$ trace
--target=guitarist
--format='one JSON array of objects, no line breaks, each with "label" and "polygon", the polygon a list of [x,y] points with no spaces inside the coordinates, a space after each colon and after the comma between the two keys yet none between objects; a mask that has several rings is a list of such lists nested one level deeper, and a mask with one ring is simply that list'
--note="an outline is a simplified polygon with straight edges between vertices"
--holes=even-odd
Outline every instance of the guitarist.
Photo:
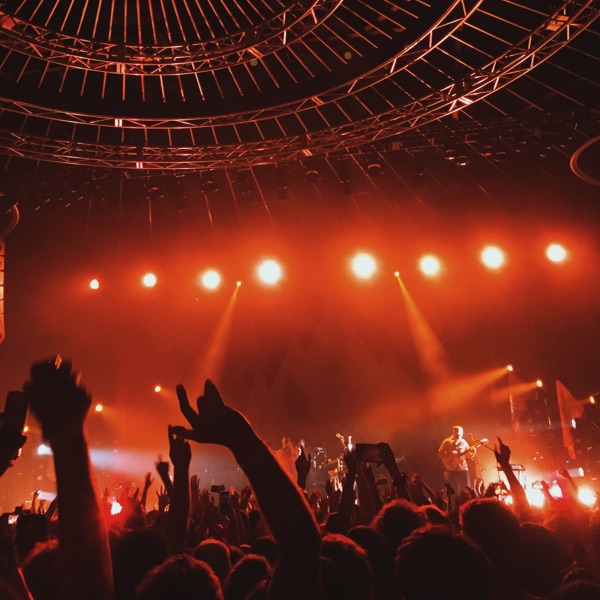
[{"label": "guitarist", "polygon": [[444,473],[445,481],[451,485],[457,494],[466,487],[470,486],[470,481],[469,470],[467,460],[473,458],[476,451],[476,447],[471,447],[467,441],[463,438],[463,428],[456,424],[452,429],[452,435],[443,440],[438,450],[438,454],[444,466]]}]

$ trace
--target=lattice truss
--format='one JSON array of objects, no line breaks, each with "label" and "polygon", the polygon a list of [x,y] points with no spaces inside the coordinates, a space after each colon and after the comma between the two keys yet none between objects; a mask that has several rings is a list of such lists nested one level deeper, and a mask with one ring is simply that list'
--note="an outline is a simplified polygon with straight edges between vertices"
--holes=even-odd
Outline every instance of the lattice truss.
[{"label": "lattice truss", "polygon": [[595,0],[434,0],[238,0],[231,2],[224,0],[0,0],[0,152],[11,156],[101,168],[198,169],[260,165],[359,148],[404,133],[468,107],[530,71],[588,28],[600,13]]}]

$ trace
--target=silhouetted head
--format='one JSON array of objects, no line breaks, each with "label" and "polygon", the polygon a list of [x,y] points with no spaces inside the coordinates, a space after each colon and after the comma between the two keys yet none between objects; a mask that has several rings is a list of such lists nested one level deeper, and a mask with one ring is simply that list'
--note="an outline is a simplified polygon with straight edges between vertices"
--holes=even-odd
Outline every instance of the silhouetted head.
[{"label": "silhouetted head", "polygon": [[271,568],[265,557],[249,554],[240,559],[233,568],[230,574],[229,583],[226,595],[226,600],[245,600],[249,594],[258,588],[262,589],[270,583],[271,573]]},{"label": "silhouetted head", "polygon": [[231,566],[230,555],[230,551],[228,546],[220,540],[208,539],[200,543],[194,551],[194,557],[207,563],[212,569],[220,581],[223,591],[227,587]]},{"label": "silhouetted head", "polygon": [[415,531],[403,541],[398,549],[395,562],[396,570],[396,583],[399,596],[406,600],[438,600],[442,599],[471,600],[488,600],[492,598],[492,581],[491,566],[483,551],[467,539],[444,526],[430,526]]},{"label": "silhouetted head", "polygon": [[374,519],[372,525],[385,536],[392,552],[394,552],[403,540],[416,529],[425,525],[426,521],[424,516],[419,510],[417,506],[405,500],[395,500],[384,505]]},{"label": "silhouetted head", "polygon": [[164,561],[168,555],[167,545],[163,538],[155,531],[148,529],[140,529],[127,532],[111,540],[111,552],[114,580],[115,600],[124,600],[132,598],[136,586],[150,570]]},{"label": "silhouetted head", "polygon": [[518,561],[518,550],[520,539],[520,528],[518,518],[506,504],[494,498],[479,498],[468,501],[460,507],[460,522],[463,533],[483,549],[491,561],[495,569],[516,569]]},{"label": "silhouetted head", "polygon": [[372,586],[372,575],[370,565],[366,551],[355,542],[346,536],[338,534],[328,534],[323,537],[321,545],[321,556],[332,560],[340,569],[345,585],[345,595],[341,589],[339,599],[362,600],[369,597]]},{"label": "silhouetted head", "polygon": [[151,570],[143,579],[138,586],[136,600],[196,600],[200,598],[204,600],[224,600],[218,579],[209,566],[204,562],[183,554],[171,557]]}]

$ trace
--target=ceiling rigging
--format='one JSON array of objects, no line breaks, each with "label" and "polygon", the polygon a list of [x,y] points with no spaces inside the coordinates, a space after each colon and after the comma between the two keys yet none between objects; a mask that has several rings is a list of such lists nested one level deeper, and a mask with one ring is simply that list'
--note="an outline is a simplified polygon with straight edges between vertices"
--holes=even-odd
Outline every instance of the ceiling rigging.
[{"label": "ceiling rigging", "polygon": [[380,151],[391,139],[401,146],[403,138],[460,110],[477,120],[480,105],[497,118],[505,111],[493,101],[504,87],[527,75],[592,26],[600,12],[595,0],[569,0],[546,2],[535,0],[440,0],[428,2],[417,0],[239,0],[235,2],[188,0],[98,0],[0,0],[0,152],[9,158],[56,162],[100,169],[187,170],[251,167],[333,154]]}]

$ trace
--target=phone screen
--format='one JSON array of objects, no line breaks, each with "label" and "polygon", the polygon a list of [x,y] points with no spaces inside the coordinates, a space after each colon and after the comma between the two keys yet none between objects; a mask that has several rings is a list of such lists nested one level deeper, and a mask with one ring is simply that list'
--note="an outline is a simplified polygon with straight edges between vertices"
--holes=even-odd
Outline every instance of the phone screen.
[{"label": "phone screen", "polygon": [[230,491],[221,491],[219,495],[219,503],[220,509],[223,513],[223,511],[228,511],[230,507],[231,503]]},{"label": "phone screen", "polygon": [[360,462],[369,462],[378,463],[382,462],[382,448],[377,444],[366,444],[358,443],[355,450],[356,460]]}]

